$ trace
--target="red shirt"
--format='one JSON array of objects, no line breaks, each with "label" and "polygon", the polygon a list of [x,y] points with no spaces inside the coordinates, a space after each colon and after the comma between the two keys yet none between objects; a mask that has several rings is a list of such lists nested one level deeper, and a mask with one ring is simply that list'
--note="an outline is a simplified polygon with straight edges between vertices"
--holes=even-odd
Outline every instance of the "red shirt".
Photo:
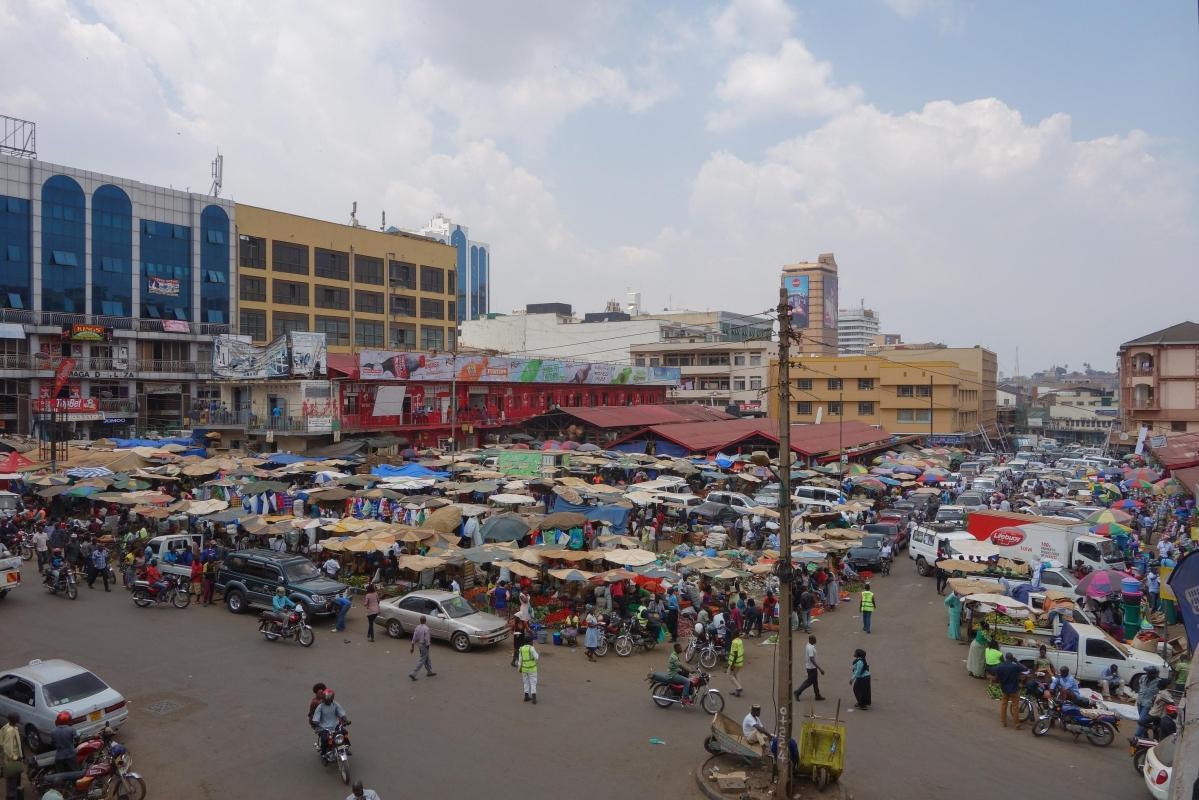
[{"label": "red shirt", "polygon": [[150,565],[146,569],[145,573],[147,582],[154,583],[161,581],[162,577],[158,569],[154,566]]}]

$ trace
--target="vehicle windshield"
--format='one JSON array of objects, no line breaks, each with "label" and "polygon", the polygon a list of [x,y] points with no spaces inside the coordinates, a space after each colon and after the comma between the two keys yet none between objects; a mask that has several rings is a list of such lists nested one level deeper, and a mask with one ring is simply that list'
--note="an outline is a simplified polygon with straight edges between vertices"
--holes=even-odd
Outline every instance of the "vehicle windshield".
[{"label": "vehicle windshield", "polygon": [[288,583],[297,583],[302,582],[320,577],[320,572],[312,563],[305,560],[288,563],[283,567]]},{"label": "vehicle windshield", "polygon": [[961,509],[939,509],[936,515],[936,521],[959,521],[963,520],[965,515]]},{"label": "vehicle windshield", "polygon": [[869,534],[865,537],[864,537],[860,546],[863,548],[876,549],[881,549],[883,543],[887,537],[881,534]]},{"label": "vehicle windshield", "polygon": [[441,606],[444,611],[450,618],[455,619],[462,618],[477,613],[475,609],[464,599],[459,596],[441,602]]},{"label": "vehicle windshield", "polygon": [[44,685],[43,690],[47,705],[52,706],[64,705],[87,698],[105,690],[109,687],[96,676],[88,671]]}]

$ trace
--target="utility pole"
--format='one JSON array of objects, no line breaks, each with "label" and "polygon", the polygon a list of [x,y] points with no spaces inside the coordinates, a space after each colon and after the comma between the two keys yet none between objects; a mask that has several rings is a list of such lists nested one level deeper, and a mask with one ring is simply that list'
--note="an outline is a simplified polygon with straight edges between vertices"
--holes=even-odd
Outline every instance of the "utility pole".
[{"label": "utility pole", "polygon": [[792,601],[791,504],[790,490],[791,476],[790,424],[790,346],[792,333],[790,313],[785,289],[780,288],[778,311],[780,325],[778,386],[779,398],[779,478],[781,486],[779,500],[780,555],[778,566],[780,614],[777,647],[777,694],[778,776],[774,796],[779,800],[792,800],[792,782],[789,746],[792,728],[792,636],[791,625]]},{"label": "utility pole", "polygon": [[933,383],[933,377],[931,373],[929,375],[929,412],[930,416],[929,421],[929,440],[928,444],[931,446],[934,434],[934,426],[933,422],[934,418]]}]

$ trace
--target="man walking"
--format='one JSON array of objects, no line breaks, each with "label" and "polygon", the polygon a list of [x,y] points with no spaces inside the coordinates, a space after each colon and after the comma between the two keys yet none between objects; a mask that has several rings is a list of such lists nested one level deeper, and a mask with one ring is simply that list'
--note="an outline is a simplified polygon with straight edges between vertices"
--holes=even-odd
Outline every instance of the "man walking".
[{"label": "man walking", "polygon": [[414,668],[409,674],[410,680],[417,681],[417,675],[422,667],[425,669],[428,677],[432,677],[437,674],[432,671],[429,652],[430,646],[430,630],[426,623],[426,617],[422,615],[419,623],[414,630],[410,647],[410,653],[419,647],[419,658]]},{"label": "man walking", "polygon": [[935,566],[936,586],[936,590],[939,595],[943,594],[947,586],[949,574],[946,570],[939,566]]},{"label": "man walking", "polygon": [[817,660],[816,637],[811,634],[808,638],[808,643],[805,647],[805,665],[808,678],[795,690],[794,695],[796,701],[800,700],[803,691],[810,686],[813,688],[816,701],[825,700],[820,693],[818,680],[820,674],[824,673]]},{"label": "man walking", "polygon": [[32,534],[32,541],[37,560],[39,572],[43,571],[48,561],[48,536],[43,528],[40,528]]},{"label": "man walking", "polygon": [[874,593],[871,591],[869,582],[865,583],[860,596],[860,610],[862,618],[863,630],[866,634],[871,634],[871,621],[873,612],[877,609]]},{"label": "man walking", "polygon": [[1000,710],[1000,717],[1002,726],[1007,727],[1007,719],[1009,707],[1016,731],[1023,727],[1019,718],[1019,707],[1020,691],[1024,676],[1028,673],[1023,666],[1015,660],[1015,655],[1009,652],[1005,656],[1005,661],[996,667],[993,674],[999,685],[1002,694]]},{"label": "man walking", "polygon": [[671,587],[667,590],[666,607],[666,614],[665,619],[667,628],[670,634],[672,643],[678,641],[677,628],[680,609],[678,594],[675,587]]},{"label": "man walking", "polygon": [[537,684],[539,655],[532,643],[527,643],[521,646],[519,653],[520,670],[525,702],[531,701],[535,706],[537,702]]},{"label": "man walking", "polygon": [[814,597],[810,589],[805,587],[799,596],[799,608],[801,616],[801,622],[805,633],[811,633],[811,614],[814,603]]},{"label": "man walking", "polygon": [[379,795],[374,790],[368,789],[364,789],[363,784],[360,780],[356,780],[352,787],[352,794],[347,797],[346,800],[380,800]]},{"label": "man walking", "polygon": [[94,584],[97,577],[101,577],[103,582],[103,587],[106,592],[110,591],[108,576],[108,552],[106,547],[102,544],[97,544],[90,554],[90,571],[88,579],[88,584],[89,588],[94,588]]},{"label": "man walking", "polygon": [[20,795],[21,780],[24,765],[20,730],[19,725],[19,716],[15,713],[8,713],[5,726],[0,727],[0,772],[5,778],[6,800],[16,800]]},{"label": "man walking", "polygon": [[740,631],[734,631],[732,641],[730,645],[726,672],[735,688],[732,694],[738,697],[742,696],[743,688],[738,677],[745,662],[744,642]]}]

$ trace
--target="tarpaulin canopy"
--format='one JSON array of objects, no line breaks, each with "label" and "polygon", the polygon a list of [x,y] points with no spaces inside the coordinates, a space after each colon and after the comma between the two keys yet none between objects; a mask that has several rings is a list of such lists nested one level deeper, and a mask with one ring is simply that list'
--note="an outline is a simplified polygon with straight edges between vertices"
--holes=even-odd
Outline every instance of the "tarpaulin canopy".
[{"label": "tarpaulin canopy", "polygon": [[304,456],[288,453],[275,453],[266,458],[263,462],[264,465],[269,464],[288,465],[301,462],[313,460],[322,460],[316,459],[310,456]]},{"label": "tarpaulin canopy", "polygon": [[398,467],[393,465],[383,464],[372,468],[372,474],[385,478],[401,477],[408,478],[436,478],[443,479],[449,477],[449,473],[430,469],[418,464],[407,464]]},{"label": "tarpaulin canopy", "polygon": [[194,442],[189,438],[140,439],[109,438],[108,441],[112,442],[115,447],[119,449],[126,449],[138,447],[147,447],[157,449],[167,445],[171,445],[190,446]]},{"label": "tarpaulin canopy", "polygon": [[570,504],[562,496],[557,496],[551,510],[555,512],[576,512],[584,515],[587,519],[598,522],[605,522],[612,526],[613,533],[623,533],[627,528],[627,522],[632,510],[624,506],[611,504],[594,506]]}]

